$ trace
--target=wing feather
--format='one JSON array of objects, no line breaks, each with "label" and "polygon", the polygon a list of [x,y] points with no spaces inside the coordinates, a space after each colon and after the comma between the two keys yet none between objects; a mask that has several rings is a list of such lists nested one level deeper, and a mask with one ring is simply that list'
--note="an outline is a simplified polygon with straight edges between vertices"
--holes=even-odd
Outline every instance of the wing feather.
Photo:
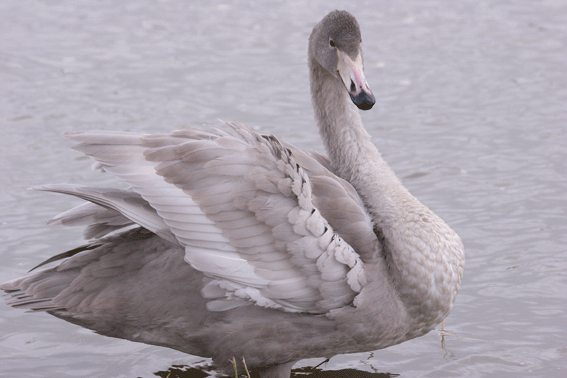
[{"label": "wing feather", "polygon": [[[214,311],[224,311],[251,303],[261,306],[291,311],[329,314],[330,310],[354,304],[353,299],[365,284],[364,266],[361,257],[352,246],[360,247],[363,257],[372,257],[379,249],[379,243],[373,232],[373,225],[359,196],[349,184],[337,177],[312,157],[270,136],[263,136],[244,125],[227,123],[228,128],[211,127],[176,131],[168,135],[139,135],[131,133],[88,132],[66,134],[68,138],[80,142],[75,148],[98,161],[102,168],[133,186],[132,190],[151,206],[176,243],[185,247],[187,263],[208,277],[202,293],[205,298],[211,298],[207,308]],[[153,218],[106,204],[130,220],[142,225]],[[124,219],[117,219],[118,226],[125,223]]]}]

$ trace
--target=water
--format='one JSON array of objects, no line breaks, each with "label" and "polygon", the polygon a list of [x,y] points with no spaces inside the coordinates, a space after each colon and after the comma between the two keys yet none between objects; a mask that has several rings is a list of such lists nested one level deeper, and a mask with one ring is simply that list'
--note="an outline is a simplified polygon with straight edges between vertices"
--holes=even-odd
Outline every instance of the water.
[{"label": "water", "polygon": [[[207,6],[175,1],[99,1],[95,2],[7,0],[0,2],[0,240],[0,282],[18,277],[43,259],[81,244],[81,230],[46,227],[43,221],[79,202],[63,196],[24,190],[33,185],[62,182],[110,184],[113,178],[89,172],[90,162],[72,150],[60,134],[67,130],[106,129],[164,132],[223,119],[241,121],[307,149],[322,149],[311,114],[306,63],[306,40],[314,23],[333,8],[349,9],[362,25],[367,77],[378,101],[374,109],[363,114],[366,126],[389,163],[413,194],[447,221],[461,235],[467,250],[467,264],[461,291],[442,335],[440,328],[419,339],[377,352],[337,356],[321,367],[325,370],[357,369],[361,378],[365,372],[398,374],[402,377],[567,377],[567,106],[567,4],[563,1],[358,1],[355,6],[339,1],[286,2],[212,1]],[[152,377],[177,365],[201,366],[209,361],[170,350],[102,337],[44,314],[27,314],[0,303],[0,374],[9,377]],[[322,360],[304,360],[297,367],[314,366]]]}]

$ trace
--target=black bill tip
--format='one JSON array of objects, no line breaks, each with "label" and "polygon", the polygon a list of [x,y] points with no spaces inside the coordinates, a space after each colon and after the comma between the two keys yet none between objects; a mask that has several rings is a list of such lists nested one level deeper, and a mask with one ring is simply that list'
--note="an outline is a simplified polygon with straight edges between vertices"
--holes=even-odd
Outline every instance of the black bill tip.
[{"label": "black bill tip", "polygon": [[364,110],[368,110],[372,108],[375,103],[375,99],[374,95],[370,92],[369,92],[362,90],[357,95],[349,94],[352,101],[359,109]]}]

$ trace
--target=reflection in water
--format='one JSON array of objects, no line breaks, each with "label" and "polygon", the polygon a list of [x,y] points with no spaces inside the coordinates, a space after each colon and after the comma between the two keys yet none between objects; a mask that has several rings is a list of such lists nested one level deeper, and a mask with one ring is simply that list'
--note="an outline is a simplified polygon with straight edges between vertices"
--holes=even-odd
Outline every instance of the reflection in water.
[{"label": "reflection in water", "polygon": [[442,357],[446,360],[453,359],[455,359],[454,353],[450,351],[446,348],[445,343],[445,334],[443,331],[441,334],[441,347],[445,352],[444,356]]},{"label": "reflection in water", "polygon": [[[293,369],[290,378],[389,378],[398,377],[400,374],[369,372],[352,369],[328,370],[322,370],[315,367],[306,367],[298,369]],[[153,373],[157,376],[163,378],[204,378],[213,375],[220,378],[234,378],[234,376],[221,375],[218,373],[210,374],[215,371],[212,366],[206,366],[199,368],[190,367],[178,365],[174,365],[166,371],[160,371]],[[257,375],[251,373],[250,378],[257,378]],[[246,377],[246,374],[239,374],[238,377]]]},{"label": "reflection in water", "polygon": [[[198,368],[179,365],[174,365],[166,371],[160,371],[153,373],[157,376],[163,378],[203,378],[211,376],[210,372],[214,371],[214,369],[211,365],[205,366]],[[215,375],[218,377],[224,377],[219,375]]]},{"label": "reflection in water", "polygon": [[396,377],[400,375],[398,374],[371,372],[362,371],[354,369],[328,370],[322,370],[314,369],[305,368],[301,369],[293,369],[291,377],[294,378],[304,377],[315,378],[387,378]]}]

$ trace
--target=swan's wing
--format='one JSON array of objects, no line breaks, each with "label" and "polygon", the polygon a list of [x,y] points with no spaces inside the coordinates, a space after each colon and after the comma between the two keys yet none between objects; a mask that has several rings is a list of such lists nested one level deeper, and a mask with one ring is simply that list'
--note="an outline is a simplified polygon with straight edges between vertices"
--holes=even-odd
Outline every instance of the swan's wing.
[{"label": "swan's wing", "polygon": [[[85,226],[83,234],[86,240],[95,239],[100,239],[110,233],[132,226],[137,224],[126,217],[118,211],[106,206],[97,205],[95,200],[91,202],[86,202],[71,209],[57,215],[46,222],[49,225],[76,226]],[[132,197],[131,202],[137,202],[144,201],[143,207],[147,210],[151,211],[157,216],[154,209],[144,200],[139,195],[129,188],[121,191],[128,192],[118,201],[125,202],[127,197]],[[67,190],[68,186],[63,191],[56,189],[61,185],[45,185],[31,188],[29,190],[39,190],[57,192],[74,195],[74,193]],[[77,193],[82,186],[76,185]],[[116,192],[119,190],[113,188],[109,191]],[[96,162],[92,165],[100,165],[100,163]]]},{"label": "swan's wing", "polygon": [[85,231],[83,233],[85,239],[99,239],[112,232],[134,225],[136,224],[118,212],[117,211],[105,208],[90,202],[86,202],[60,214],[47,221],[47,225],[80,226],[86,226]]},{"label": "swan's wing", "polygon": [[[229,124],[229,130],[212,127],[205,130],[181,130],[168,135],[145,136],[128,133],[92,132],[66,134],[68,138],[82,143],[74,148],[100,161],[103,169],[123,179],[153,207],[185,250],[187,263],[211,278],[201,293],[210,300],[208,309],[221,311],[252,302],[260,306],[303,312],[324,313],[353,303],[353,299],[366,283],[361,259],[351,246],[336,232],[317,207],[310,178],[301,166],[297,164],[290,149],[283,147],[274,137],[264,137],[242,125]],[[338,201],[348,201],[349,195],[344,189]]]},{"label": "swan's wing", "polygon": [[36,190],[47,191],[71,195],[88,201],[91,203],[80,205],[49,220],[47,224],[82,225],[88,225],[87,234],[97,231],[104,234],[114,230],[137,224],[155,233],[168,241],[179,244],[169,227],[148,202],[135,192],[111,188],[90,187],[70,184],[41,185],[31,189]]},{"label": "swan's wing", "polygon": [[[290,150],[295,160],[308,174],[312,190],[312,197],[315,205],[337,234],[341,236],[361,257],[363,261],[371,261],[380,253],[382,247],[373,230],[373,222],[361,198],[352,185],[348,182],[332,173],[326,165],[322,164],[320,159],[315,159],[313,151],[307,154],[294,146],[286,143],[281,143]],[[322,159],[328,159],[323,155],[316,153]]]},{"label": "swan's wing", "polygon": [[316,160],[316,161],[328,170],[332,172],[333,172],[330,159],[326,156],[317,151],[309,151],[309,156]]}]

